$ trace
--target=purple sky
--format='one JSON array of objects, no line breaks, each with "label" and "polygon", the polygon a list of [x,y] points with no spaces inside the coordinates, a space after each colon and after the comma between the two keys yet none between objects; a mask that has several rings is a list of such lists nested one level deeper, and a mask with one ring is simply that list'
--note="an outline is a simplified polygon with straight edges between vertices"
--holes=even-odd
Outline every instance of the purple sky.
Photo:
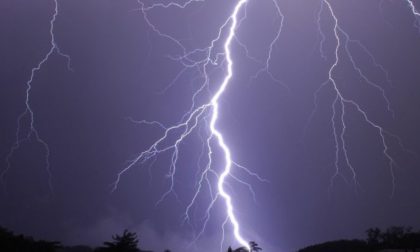
[{"label": "purple sky", "polygon": [[[420,171],[419,166],[420,140],[420,32],[405,0],[329,0],[342,30],[364,46],[350,42],[348,49],[365,76],[381,88],[374,88],[358,74],[345,50],[345,36],[341,33],[340,62],[334,70],[334,77],[343,96],[358,103],[373,122],[401,139],[386,134],[387,153],[394,159],[395,190],[393,196],[392,176],[378,130],[367,123],[353,105],[345,105],[345,149],[339,143],[338,164],[340,175],[335,177],[335,140],[332,127],[332,107],[336,94],[330,83],[316,92],[328,78],[328,72],[335,59],[334,20],[326,6],[321,14],[320,25],[325,38],[322,48],[325,58],[320,53],[321,36],[317,23],[321,0],[277,0],[284,17],[283,29],[272,50],[269,71],[281,83],[275,82],[266,71],[253,78],[263,66],[280,23],[272,0],[249,0],[246,18],[237,31],[237,37],[246,46],[249,55],[264,63],[253,62],[236,40],[232,45],[235,75],[221,100],[219,127],[231,149],[234,159],[271,182],[265,184],[239,171],[238,176],[254,186],[257,203],[244,185],[231,180],[229,184],[244,236],[261,244],[265,251],[288,251],[327,240],[362,237],[366,228],[405,225],[420,229]],[[157,35],[146,23],[135,0],[58,0],[59,10],[54,29],[56,42],[62,52],[71,56],[72,71],[68,71],[65,58],[54,53],[35,75],[30,101],[39,135],[49,145],[53,192],[49,191],[44,149],[34,137],[23,143],[10,158],[11,166],[5,175],[0,200],[0,226],[39,238],[60,240],[67,244],[97,245],[126,228],[138,232],[143,247],[161,251],[166,248],[181,252],[194,239],[193,233],[199,231],[209,192],[203,193],[192,212],[192,225],[182,225],[183,214],[193,194],[201,147],[200,135],[206,134],[206,121],[181,144],[175,187],[180,200],[171,195],[156,207],[155,204],[170,185],[167,177],[171,156],[170,152],[159,155],[152,167],[149,162],[135,166],[122,176],[118,189],[111,194],[112,184],[127,162],[154,143],[163,133],[159,127],[131,123],[127,118],[156,120],[168,126],[176,124],[191,106],[191,97],[202,81],[198,72],[190,69],[175,79],[184,66],[170,58],[183,53],[171,40]],[[54,1],[2,0],[0,4],[0,143],[1,171],[7,167],[6,158],[16,138],[17,117],[25,110],[25,89],[32,70],[48,52],[50,44],[49,23],[54,11]],[[237,1],[209,0],[194,4],[182,11],[176,8],[150,10],[149,20],[163,32],[179,40],[187,50],[207,47],[229,15]],[[215,206],[205,233],[189,251],[218,251],[225,206],[219,201]],[[213,69],[209,93],[216,91],[224,73],[223,69]],[[21,120],[20,138],[28,133],[29,118]],[[353,175],[345,160],[345,150],[357,176],[357,186],[353,182]],[[228,225],[225,246],[235,244]],[[342,129],[339,116],[334,119],[339,135]],[[215,151],[215,166],[220,166],[220,152]],[[382,88],[395,115],[388,111]],[[388,77],[372,60],[371,56],[388,72]],[[317,108],[314,113],[314,94],[317,94]],[[198,99],[201,103],[208,97],[204,95]],[[145,1],[146,7],[155,1]]]}]

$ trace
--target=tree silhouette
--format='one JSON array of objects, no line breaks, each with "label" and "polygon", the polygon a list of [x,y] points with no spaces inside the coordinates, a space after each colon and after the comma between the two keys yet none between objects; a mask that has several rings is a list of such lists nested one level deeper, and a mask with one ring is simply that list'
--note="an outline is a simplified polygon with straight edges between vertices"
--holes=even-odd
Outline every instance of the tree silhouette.
[{"label": "tree silhouette", "polygon": [[366,231],[367,237],[367,241],[366,239],[368,246],[372,249],[370,250],[375,251],[379,249],[382,237],[382,231],[378,228],[371,228]]},{"label": "tree silhouette", "polygon": [[406,234],[404,238],[404,242],[406,251],[410,251],[415,252],[417,247],[417,249],[420,248],[420,232],[412,232],[407,234]]},{"label": "tree silhouette", "polygon": [[257,252],[262,251],[262,248],[260,247],[259,246],[256,242],[252,241],[250,242],[249,243],[250,250],[246,249],[248,248],[242,247],[238,248],[234,250],[233,251],[231,247],[229,247],[227,252]]},{"label": "tree silhouette", "polygon": [[398,249],[404,249],[407,251],[410,247],[414,246],[413,241],[414,243],[413,237],[415,237],[411,227],[404,227],[394,226],[387,229],[386,232],[382,233],[381,237],[382,239],[382,243],[385,248]]},{"label": "tree silhouette", "polygon": [[[360,240],[339,240],[335,241],[332,241],[319,244],[310,246],[303,249],[301,249],[297,252],[367,252],[371,251],[368,247],[366,241]],[[378,250],[374,250],[372,251],[376,251]]]},{"label": "tree silhouette", "polygon": [[252,241],[249,243],[249,245],[251,249],[251,251],[249,252],[255,252],[253,251],[257,252],[262,251],[262,248],[260,247],[259,246],[256,242]]},{"label": "tree silhouette", "polygon": [[0,251],[11,252],[54,252],[61,247],[60,243],[53,241],[35,240],[31,237],[20,235],[16,235],[6,229],[0,227]]},{"label": "tree silhouette", "polygon": [[140,250],[138,247],[138,243],[137,234],[133,232],[129,232],[128,230],[124,230],[124,231],[122,235],[116,235],[112,236],[113,241],[109,242],[104,242],[104,247],[101,247],[96,250],[98,252],[140,252]]},{"label": "tree silhouette", "polygon": [[299,250],[299,252],[370,252],[374,252],[390,250],[395,250],[409,252],[416,252],[420,247],[420,232],[414,232],[411,227],[406,227],[394,226],[382,231],[378,228],[371,228],[366,231],[367,237],[365,241],[361,240],[346,240],[332,241],[310,246]]}]

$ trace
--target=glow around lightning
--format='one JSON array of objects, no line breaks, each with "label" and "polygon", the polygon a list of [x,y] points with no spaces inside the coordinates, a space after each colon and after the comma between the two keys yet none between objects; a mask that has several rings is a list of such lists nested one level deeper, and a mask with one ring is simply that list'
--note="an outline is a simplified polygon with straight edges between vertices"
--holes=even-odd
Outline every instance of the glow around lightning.
[{"label": "glow around lightning", "polygon": [[[240,231],[240,224],[236,216],[231,196],[226,190],[226,179],[229,177],[239,183],[246,185],[254,197],[254,192],[249,184],[232,174],[232,166],[234,165],[248,174],[262,181],[263,179],[243,166],[233,161],[230,150],[224,139],[222,132],[217,128],[220,106],[219,101],[229,84],[233,76],[233,62],[231,54],[231,48],[240,19],[239,14],[246,6],[247,0],[238,1],[231,14],[219,29],[216,38],[212,40],[208,47],[187,52],[181,42],[175,38],[160,31],[148,18],[148,11],[159,8],[187,8],[198,1],[191,0],[182,4],[174,3],[145,6],[143,2],[139,1],[139,10],[143,15],[144,19],[151,29],[159,36],[175,43],[182,51],[182,56],[170,58],[181,63],[185,67],[175,79],[174,81],[187,69],[197,68],[202,74],[204,81],[193,95],[191,108],[183,117],[180,123],[170,127],[165,127],[160,122],[143,120],[134,122],[142,124],[157,125],[164,130],[164,134],[146,150],[142,152],[124,169],[118,174],[117,179],[114,183],[113,190],[117,189],[121,176],[136,164],[146,162],[157,155],[167,151],[172,151],[171,163],[168,175],[170,182],[169,188],[156,203],[159,204],[171,194],[178,198],[174,185],[174,181],[177,169],[177,163],[179,156],[179,146],[193,131],[197,129],[200,122],[205,122],[210,131],[209,135],[202,145],[207,151],[208,163],[200,173],[196,192],[186,208],[184,222],[191,223],[189,213],[197,198],[202,192],[202,188],[207,186],[210,191],[210,201],[204,219],[204,223],[193,241],[197,241],[203,234],[211,215],[211,211],[219,198],[225,202],[226,212],[226,219],[223,225],[223,233],[227,222],[231,223],[235,240],[243,247],[249,250],[248,242],[243,237]],[[225,76],[208,103],[197,105],[196,97],[203,92],[207,92],[210,86],[210,74],[208,69],[213,66],[219,68],[225,64]],[[224,166],[220,175],[213,167],[213,156],[212,144],[215,140],[222,151],[224,159]],[[165,145],[169,135],[174,133],[180,130],[179,137],[171,144]],[[217,189],[214,193],[210,176],[217,179]],[[193,56],[204,52],[205,57],[199,60],[192,60]],[[219,51],[217,44],[223,40],[223,50]],[[221,250],[223,246],[224,237],[222,237]],[[171,84],[166,88],[172,88]]]},{"label": "glow around lightning", "polygon": [[[222,240],[220,247],[222,252],[226,232],[225,227],[229,222],[232,226],[234,238],[242,246],[249,249],[248,244],[241,234],[240,223],[236,216],[231,194],[226,191],[228,177],[236,183],[246,186],[255,201],[255,193],[249,183],[239,178],[232,173],[233,167],[261,181],[266,181],[232,159],[231,151],[225,141],[222,133],[217,127],[220,109],[219,101],[229,84],[234,74],[233,70],[234,60],[231,54],[231,48],[234,42],[244,51],[247,58],[261,66],[252,77],[256,81],[261,74],[267,74],[273,81],[282,85],[289,90],[272,71],[271,61],[274,55],[274,47],[281,37],[285,18],[276,0],[271,0],[279,22],[278,27],[267,49],[267,57],[261,60],[251,55],[245,43],[239,39],[236,30],[243,27],[243,22],[247,16],[247,0],[238,1],[229,17],[220,27],[216,37],[211,41],[207,47],[188,50],[184,47],[181,41],[162,31],[149,20],[149,13],[156,10],[173,8],[186,9],[204,1],[198,0],[191,0],[181,3],[172,2],[165,4],[159,3],[148,5],[139,0],[139,6],[138,10],[142,15],[146,23],[156,35],[175,44],[181,51],[180,55],[168,57],[184,66],[175,78],[163,91],[173,88],[178,79],[187,71],[196,71],[203,80],[192,96],[190,109],[184,114],[179,123],[168,127],[157,121],[133,120],[133,122],[151,126],[157,126],[163,130],[163,135],[148,148],[131,161],[118,175],[113,185],[113,190],[117,189],[123,175],[135,165],[150,162],[152,166],[157,156],[165,152],[172,152],[168,176],[170,183],[169,188],[156,203],[161,204],[168,196],[172,195],[179,200],[174,183],[177,170],[177,165],[180,153],[180,144],[195,131],[204,131],[208,128],[209,134],[206,138],[199,132],[203,145],[198,164],[196,190],[191,200],[187,205],[182,221],[193,226],[190,214],[200,195],[204,194],[203,189],[208,188],[208,206],[203,217],[204,221],[194,238],[193,243],[197,241],[204,233],[216,202],[221,199],[225,202],[226,210],[226,218],[222,225]],[[346,96],[341,89],[334,72],[344,56],[348,58],[354,71],[366,85],[377,91],[385,103],[385,110],[394,117],[394,111],[387,95],[386,89],[383,85],[392,85],[388,72],[376,59],[366,46],[361,42],[352,38],[342,27],[331,3],[327,0],[320,0],[320,7],[317,17],[318,30],[321,38],[319,50],[321,59],[328,60],[325,44],[328,31],[324,31],[321,22],[323,15],[327,14],[332,18],[333,26],[332,32],[336,43],[333,61],[327,73],[327,79],[320,87],[315,94],[315,108],[311,118],[315,115],[318,101],[318,95],[325,87],[332,87],[336,97],[331,105],[332,114],[331,119],[332,133],[335,145],[335,156],[334,165],[335,171],[331,177],[330,190],[334,187],[335,180],[340,177],[347,181],[342,171],[343,166],[349,169],[352,175],[352,180],[356,188],[359,186],[357,168],[353,166],[346,139],[346,132],[347,128],[346,119],[349,108],[354,108],[362,117],[365,122],[377,131],[383,154],[388,163],[391,179],[391,197],[395,191],[395,179],[394,169],[397,164],[390,151],[389,143],[390,139],[395,139],[404,150],[401,139],[388,131],[378,123],[372,120],[364,108],[354,100]],[[385,82],[381,84],[371,80],[353,56],[350,45],[355,45],[368,56],[373,66],[383,73]],[[224,166],[221,174],[215,168],[213,146],[215,140],[224,155]],[[216,69],[222,70],[225,75],[222,82],[214,93],[210,91],[214,84],[211,80],[211,72]],[[200,104],[198,96],[209,93],[209,101]],[[174,134],[178,136],[175,141],[168,143],[168,137]],[[202,168],[199,162],[207,157],[207,162]],[[217,188],[213,187],[212,180],[217,180]],[[223,48],[219,49],[218,45],[223,40]]]},{"label": "glow around lightning", "polygon": [[228,68],[228,73],[223,82],[220,88],[213,97],[211,102],[213,109],[212,117],[210,123],[210,128],[212,133],[218,140],[219,145],[223,150],[225,157],[225,162],[226,162],[224,170],[220,176],[218,183],[218,190],[220,194],[224,199],[226,203],[228,217],[232,224],[234,228],[234,235],[237,241],[243,246],[249,249],[248,242],[244,240],[241,235],[239,228],[239,224],[235,216],[231,197],[225,190],[224,185],[226,177],[230,174],[231,170],[232,162],[231,154],[229,149],[225,142],[224,143],[223,135],[217,130],[215,125],[217,121],[219,113],[219,99],[225,90],[229,82],[232,77],[232,61],[230,49],[231,42],[234,36],[234,34],[237,24],[237,17],[238,13],[241,8],[246,2],[246,0],[241,0],[236,6],[234,11],[231,17],[232,23],[230,29],[229,34],[224,46]]},{"label": "glow around lightning", "polygon": [[[38,63],[36,66],[31,69],[30,77],[26,83],[25,102],[25,109],[18,117],[15,141],[11,147],[9,152],[6,157],[6,167],[0,174],[0,180],[4,187],[5,185],[5,178],[8,172],[12,167],[12,158],[17,150],[22,147],[22,144],[33,140],[43,148],[45,153],[45,169],[48,175],[48,185],[51,193],[53,192],[52,175],[50,161],[50,149],[48,144],[40,135],[35,123],[35,114],[31,106],[31,93],[36,75],[36,73],[40,71],[54,53],[62,57],[66,60],[68,70],[72,70],[70,56],[61,51],[57,43],[55,35],[55,25],[59,12],[59,7],[58,0],[54,0],[52,3],[54,4],[54,11],[49,23],[50,46],[48,51]],[[22,125],[25,120],[29,120],[29,124],[26,128]]]},{"label": "glow around lightning", "polygon": [[413,16],[414,16],[415,20],[414,26],[420,31],[420,13],[414,4],[413,0],[406,0],[411,12],[412,12]]},{"label": "glow around lightning", "polygon": [[413,14],[414,15],[418,17],[420,17],[420,13],[416,8],[412,0],[406,0],[411,10],[411,11]]},{"label": "glow around lightning", "polygon": [[[203,48],[188,49],[181,40],[160,30],[149,18],[150,12],[173,8],[187,10],[195,5],[201,4],[206,0],[187,0],[181,3],[173,1],[147,4],[137,0],[139,13],[153,34],[173,44],[179,49],[179,53],[167,57],[182,65],[182,69],[161,93],[175,87],[176,82],[188,71],[196,73],[198,77],[194,81],[199,83],[191,97],[191,104],[180,120],[170,125],[151,120],[128,118],[130,122],[149,127],[158,127],[163,134],[147,148],[136,155],[118,174],[112,186],[113,191],[117,190],[124,175],[136,165],[149,165],[149,173],[152,174],[152,166],[160,154],[171,153],[167,177],[169,184],[168,188],[157,201],[156,206],[172,195],[182,203],[176,189],[175,182],[178,169],[178,160],[182,153],[181,144],[197,132],[202,144],[201,154],[196,166],[196,176],[195,191],[185,206],[181,221],[194,229],[193,246],[204,234],[217,202],[224,203],[225,214],[221,228],[221,236],[220,251],[225,245],[226,226],[231,225],[233,237],[238,244],[249,250],[248,237],[244,237],[244,231],[234,205],[235,199],[232,193],[237,186],[245,186],[253,200],[257,201],[256,196],[251,183],[238,174],[245,175],[260,182],[268,182],[257,174],[235,160],[222,131],[218,126],[222,109],[221,100],[235,75],[234,66],[236,61],[232,53],[233,46],[241,48],[247,58],[259,66],[250,79],[257,81],[261,75],[266,74],[272,81],[281,85],[290,92],[289,87],[282,82],[271,63],[275,53],[275,46],[281,38],[286,19],[277,0],[267,0],[272,3],[278,25],[267,48],[265,59],[260,59],[250,54],[245,42],[240,39],[237,30],[246,28],[243,22],[247,17],[247,4],[249,0],[235,0],[232,10],[216,32],[213,39]],[[334,142],[334,168],[329,187],[333,191],[336,179],[341,178],[348,182],[342,170],[349,169],[353,185],[358,188],[358,168],[353,165],[346,134],[348,126],[346,122],[350,108],[356,111],[365,123],[376,131],[378,140],[387,163],[391,179],[391,196],[395,194],[396,182],[395,169],[398,165],[391,151],[391,143],[397,143],[402,150],[407,151],[399,137],[371,118],[367,109],[345,93],[337,75],[337,68],[344,60],[348,60],[354,73],[365,84],[377,92],[384,105],[384,110],[394,117],[395,113],[387,93],[387,87],[393,85],[388,72],[362,42],[353,38],[343,27],[331,1],[327,0],[319,0],[319,9],[315,20],[320,38],[319,45],[319,54],[327,65],[324,81],[314,95],[314,109],[308,121],[308,125],[317,112],[320,92],[328,88],[333,91],[334,99],[330,105],[331,111],[330,121],[332,138]],[[12,159],[17,151],[25,142],[34,141],[42,146],[45,152],[45,161],[49,188],[53,191],[50,161],[50,150],[47,143],[40,135],[36,125],[36,115],[31,106],[31,92],[34,87],[36,74],[43,69],[51,57],[56,54],[64,58],[70,71],[70,57],[59,49],[54,32],[56,20],[59,14],[58,0],[53,0],[54,11],[50,21],[50,46],[48,51],[32,70],[26,83],[25,110],[18,116],[15,141],[6,157],[6,168],[0,173],[0,178],[3,184],[8,172],[12,167]],[[383,74],[383,83],[374,82],[352,54],[352,46],[356,47],[370,59],[371,65]],[[207,203],[202,222],[195,226],[191,213],[200,197],[205,198]],[[412,0],[405,0],[406,5],[419,25],[420,15]],[[325,45],[329,34],[333,36],[334,44],[331,59]],[[333,24],[332,29],[327,32],[321,23],[325,17]],[[213,82],[213,72],[222,72],[222,81]],[[215,157],[216,153],[221,153],[222,165],[218,166]],[[25,120],[29,121],[29,125],[24,127]]]}]

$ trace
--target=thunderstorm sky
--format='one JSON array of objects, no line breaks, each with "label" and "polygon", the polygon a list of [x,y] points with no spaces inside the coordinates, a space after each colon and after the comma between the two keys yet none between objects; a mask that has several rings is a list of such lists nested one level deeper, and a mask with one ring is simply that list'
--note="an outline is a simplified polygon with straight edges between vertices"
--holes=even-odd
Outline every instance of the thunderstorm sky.
[{"label": "thunderstorm sky", "polygon": [[231,175],[226,178],[225,189],[233,198],[234,211],[245,239],[257,241],[267,251],[290,251],[315,243],[336,239],[362,237],[366,228],[405,225],[420,229],[420,114],[420,13],[420,2],[400,0],[249,0],[238,10],[236,28],[232,30],[232,13],[241,1],[227,0],[164,1],[108,0],[2,0],[0,4],[0,150],[1,163],[0,226],[38,238],[59,240],[66,244],[86,244],[95,246],[126,228],[139,233],[141,246],[158,251],[167,248],[177,251],[217,251],[230,245],[240,246],[226,217],[226,206],[216,186],[224,167],[224,154],[212,132],[214,106],[208,106],[228,73],[229,60],[225,52],[230,31],[235,33],[229,44],[233,75],[225,91],[219,98],[217,126],[230,150],[234,161]]}]

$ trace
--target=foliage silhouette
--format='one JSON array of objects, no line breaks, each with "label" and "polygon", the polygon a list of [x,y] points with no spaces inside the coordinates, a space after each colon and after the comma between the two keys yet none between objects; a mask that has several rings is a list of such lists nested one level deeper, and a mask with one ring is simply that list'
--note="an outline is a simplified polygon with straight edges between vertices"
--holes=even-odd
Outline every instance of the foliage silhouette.
[{"label": "foliage silhouette", "polygon": [[303,249],[299,250],[299,252],[370,252],[369,248],[366,241],[361,240],[340,240],[336,241],[332,241],[310,246]]},{"label": "foliage silhouette", "polygon": [[[384,231],[378,228],[371,228],[366,231],[366,240],[344,240],[332,241],[303,248],[298,252],[377,252],[391,250],[410,252],[416,252],[420,251],[420,231],[414,232],[411,227],[392,226]],[[4,228],[0,227],[0,251],[3,252],[99,252],[152,252],[140,249],[138,246],[139,241],[136,233],[125,230],[121,235],[113,235],[111,241],[104,242],[102,247],[97,248],[93,250],[87,246],[64,247],[58,242],[53,241],[35,240],[31,237],[20,235],[16,235],[12,232]],[[263,250],[256,242],[252,241],[249,243],[250,251],[243,247],[238,248],[234,250],[230,246],[226,252],[259,252]],[[168,248],[163,252],[171,252]]]},{"label": "foliage silhouette", "polygon": [[410,251],[414,251],[420,247],[420,232],[413,232],[413,229],[410,227],[406,227],[394,226],[389,228],[383,233],[379,228],[368,229],[368,243],[371,247],[373,252],[382,249],[401,249],[407,252]]},{"label": "foliage silhouette", "polygon": [[369,247],[370,247],[372,251],[378,250],[380,246],[381,236],[381,230],[378,228],[371,228],[366,231],[367,237],[367,243]]},{"label": "foliage silhouette", "polygon": [[129,232],[128,230],[124,230],[123,234],[121,235],[116,235],[112,236],[113,241],[108,242],[104,242],[104,247],[97,248],[94,252],[138,252],[142,251],[138,248],[138,241],[137,234],[133,232]]},{"label": "foliage silhouette", "polygon": [[244,247],[242,247],[238,248],[234,250],[233,251],[231,247],[229,247],[227,252],[257,252],[262,251],[262,248],[260,247],[259,246],[255,241],[250,241],[252,242],[249,242],[250,251]]},{"label": "foliage silhouette", "polygon": [[370,252],[383,251],[389,249],[399,250],[407,252],[415,252],[420,250],[420,232],[413,232],[412,227],[404,227],[394,226],[389,228],[384,232],[377,228],[371,228],[366,231],[367,236],[366,241],[360,240],[342,240],[323,243],[315,245],[299,250],[299,252]]},{"label": "foliage silhouette", "polygon": [[35,240],[31,237],[27,237],[22,235],[15,235],[11,232],[4,228],[0,227],[0,251],[11,252],[11,251],[24,252],[54,252],[61,247],[60,243],[53,241]]},{"label": "foliage silhouette", "polygon": [[255,252],[253,251],[257,252],[262,251],[262,248],[260,247],[259,246],[256,242],[252,241],[249,243],[250,249],[251,247],[251,252]]}]

